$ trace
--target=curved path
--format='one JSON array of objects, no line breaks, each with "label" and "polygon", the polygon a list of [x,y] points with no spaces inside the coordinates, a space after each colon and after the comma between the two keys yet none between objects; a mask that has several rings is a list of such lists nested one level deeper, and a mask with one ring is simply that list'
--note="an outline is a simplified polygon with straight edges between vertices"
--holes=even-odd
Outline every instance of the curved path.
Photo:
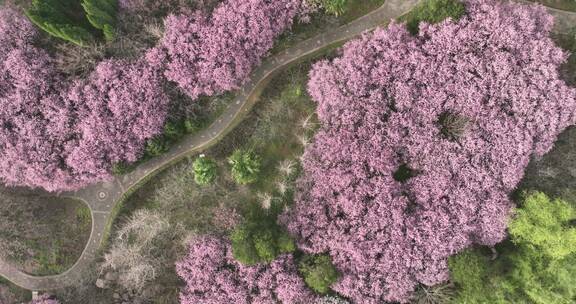
[{"label": "curved path", "polygon": [[[122,198],[153,174],[185,157],[203,150],[215,144],[237,125],[251,109],[258,99],[260,94],[274,73],[297,61],[334,44],[348,40],[364,32],[372,29],[402,15],[410,10],[419,0],[387,0],[384,5],[370,13],[342,27],[332,30],[300,43],[295,46],[264,60],[260,66],[253,71],[248,82],[244,84],[233,101],[213,124],[206,129],[185,139],[167,153],[140,165],[132,172],[124,176],[115,178],[109,182],[99,183],[74,192],[63,193],[58,196],[72,198],[81,200],[87,204],[91,210],[92,216],[92,228],[89,240],[79,259],[72,267],[62,274],[42,277],[28,275],[6,262],[0,260],[0,274],[13,283],[23,288],[31,290],[52,290],[71,286],[80,281],[86,268],[90,266],[97,256],[101,244],[106,236],[108,227],[113,220],[115,208]],[[52,195],[39,191],[34,191],[40,195]]]},{"label": "curved path", "polygon": [[[414,7],[421,0],[387,0],[383,6],[349,24],[302,42],[293,47],[267,59],[252,73],[248,82],[244,84],[234,100],[219,118],[211,126],[197,134],[187,137],[178,145],[165,154],[140,165],[132,172],[124,176],[115,178],[108,182],[96,184],[78,191],[59,194],[63,197],[68,197],[81,200],[89,206],[92,216],[92,228],[89,240],[78,261],[67,271],[58,275],[38,277],[26,274],[4,261],[0,260],[0,275],[22,288],[33,290],[50,290],[68,287],[81,280],[84,272],[92,263],[98,255],[98,251],[114,218],[115,206],[127,195],[145,180],[164,168],[192,154],[203,150],[215,144],[237,125],[253,107],[263,89],[275,73],[293,63],[334,44],[348,40],[364,32],[372,29],[404,14]],[[550,9],[550,12],[558,19],[556,30],[560,32],[568,32],[576,23],[576,13]],[[40,195],[54,195],[39,191],[35,191]]]}]

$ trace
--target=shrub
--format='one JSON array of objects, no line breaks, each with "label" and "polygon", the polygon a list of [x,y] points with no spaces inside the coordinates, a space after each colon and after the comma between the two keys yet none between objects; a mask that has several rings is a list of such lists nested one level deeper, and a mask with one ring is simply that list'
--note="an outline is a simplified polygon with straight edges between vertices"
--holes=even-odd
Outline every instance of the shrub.
[{"label": "shrub", "polygon": [[308,289],[303,281],[299,276],[291,255],[281,255],[269,265],[259,264],[252,266],[246,266],[235,261],[232,257],[230,245],[222,239],[210,236],[204,236],[193,240],[190,246],[188,255],[180,262],[176,266],[178,274],[184,281],[186,285],[180,294],[180,304],[205,303],[224,303],[247,304],[284,303],[288,304],[309,303],[314,303],[316,296]]},{"label": "shrub", "polygon": [[195,182],[199,185],[205,185],[213,183],[217,175],[217,167],[216,163],[212,160],[203,156],[201,156],[195,160],[193,164]]},{"label": "shrub", "polygon": [[303,277],[305,282],[310,288],[318,293],[325,294],[330,291],[330,286],[338,280],[338,272],[332,263],[329,255],[324,254],[322,255],[311,255],[305,256],[299,264],[299,270]]},{"label": "shrub", "polygon": [[409,13],[401,18],[401,20],[405,21],[409,32],[413,34],[418,34],[420,23],[424,22],[434,24],[442,21],[448,18],[452,18],[454,20],[458,20],[465,14],[466,10],[464,3],[460,0],[424,0]]},{"label": "shrub", "polygon": [[260,172],[261,168],[261,158],[252,150],[246,150],[238,149],[230,156],[228,160],[230,165],[232,166],[231,170],[232,176],[237,183],[242,184],[249,184],[255,182],[259,177]]},{"label": "shrub", "polygon": [[[302,249],[311,254],[328,253],[342,276],[331,288],[355,303],[407,302],[418,285],[432,286],[445,282],[449,276],[447,258],[474,244],[493,246],[503,240],[513,204],[509,197],[517,186],[530,159],[548,152],[560,132],[576,122],[576,90],[567,86],[559,77],[558,68],[567,57],[548,36],[554,21],[542,7],[484,0],[468,2],[468,14],[459,19],[436,24],[421,24],[419,36],[412,36],[402,24],[395,24],[345,44],[341,57],[316,63],[309,75],[308,92],[318,104],[317,113],[322,126],[303,156],[303,175],[299,181],[299,193],[294,207],[280,218]],[[440,116],[447,112],[470,118],[465,131],[456,142],[447,138],[438,126]]]},{"label": "shrub", "polygon": [[145,151],[148,156],[159,156],[168,151],[168,146],[165,139],[161,136],[158,136],[153,138],[146,143]]},{"label": "shrub", "polygon": [[[576,294],[576,239],[572,238],[575,228],[569,228],[569,221],[574,219],[574,208],[562,200],[550,200],[544,193],[533,193],[525,198],[510,226],[511,239],[512,243],[502,247],[500,257],[495,261],[490,261],[477,250],[469,250],[451,258],[449,263],[452,279],[459,287],[455,303],[540,303],[544,304],[563,303],[572,303]],[[548,249],[543,246],[553,247]]]},{"label": "shrub", "polygon": [[264,211],[257,211],[248,215],[243,222],[232,232],[231,237],[232,250],[234,258],[238,261],[246,265],[253,265],[257,263],[269,263],[275,259],[280,254],[292,252],[296,249],[293,241],[284,229],[277,225],[274,215],[268,214],[264,214]]}]

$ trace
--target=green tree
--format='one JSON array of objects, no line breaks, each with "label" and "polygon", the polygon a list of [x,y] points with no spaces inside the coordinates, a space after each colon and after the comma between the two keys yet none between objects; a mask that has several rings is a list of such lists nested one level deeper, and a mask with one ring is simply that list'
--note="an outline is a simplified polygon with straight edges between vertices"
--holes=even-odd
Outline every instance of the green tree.
[{"label": "green tree", "polygon": [[299,270],[308,286],[315,291],[322,294],[326,294],[330,290],[330,286],[335,282],[336,282],[339,276],[338,272],[332,263],[330,256],[326,254],[320,255],[308,255],[303,258],[299,264]]},{"label": "green tree", "polygon": [[509,226],[509,232],[514,242],[521,245],[530,247],[553,259],[560,259],[576,252],[576,228],[571,224],[571,220],[576,219],[576,211],[566,202],[559,199],[552,200],[543,193],[537,192],[525,197],[522,207],[517,209],[515,218]]},{"label": "green tree", "polygon": [[408,14],[401,18],[401,20],[406,22],[407,29],[413,34],[417,34],[420,22],[425,22],[433,24],[438,23],[448,18],[451,18],[457,20],[466,13],[465,5],[459,0],[426,0],[418,5]]},{"label": "green tree", "polygon": [[232,176],[237,183],[242,184],[249,184],[255,182],[258,178],[260,173],[261,167],[261,158],[252,150],[246,150],[238,149],[230,156],[228,160],[232,167]]},{"label": "green tree", "polygon": [[506,242],[499,246],[501,253],[497,260],[491,261],[478,250],[468,250],[450,259],[449,263],[452,279],[459,288],[455,303],[514,303],[565,304],[574,303],[576,296],[576,242],[573,223],[576,214],[573,206],[562,200],[552,200],[543,193],[535,192],[525,197],[509,227],[511,242]]},{"label": "green tree", "polygon": [[233,231],[230,238],[231,240],[233,255],[235,259],[244,264],[251,265],[262,262],[267,263],[272,262],[278,255],[295,251],[296,248],[294,242],[285,230],[276,223],[276,216],[273,214],[268,214],[261,210],[253,209],[245,218],[244,222]]},{"label": "green tree", "polygon": [[118,9],[117,4],[117,0],[82,0],[82,6],[86,14],[86,17],[92,26],[97,29],[101,30],[104,36],[107,41],[112,41],[115,37],[116,17],[116,13]]},{"label": "green tree", "polygon": [[101,30],[104,37],[108,40],[114,39],[114,31],[117,7],[116,0],[33,0],[30,7],[25,13],[31,21],[40,28],[52,36],[74,43],[81,46],[86,46],[93,41],[98,33],[95,29]]},{"label": "green tree", "polygon": [[195,182],[199,185],[205,185],[213,183],[217,175],[217,167],[216,163],[212,160],[204,156],[200,156],[195,160],[193,164],[194,176]]}]

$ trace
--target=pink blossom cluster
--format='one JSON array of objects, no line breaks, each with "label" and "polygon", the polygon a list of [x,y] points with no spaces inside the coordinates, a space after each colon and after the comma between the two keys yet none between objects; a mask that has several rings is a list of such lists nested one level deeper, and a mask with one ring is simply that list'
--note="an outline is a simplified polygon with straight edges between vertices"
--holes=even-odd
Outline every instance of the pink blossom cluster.
[{"label": "pink blossom cluster", "polygon": [[49,191],[72,190],[108,178],[111,166],[116,162],[134,162],[142,151],[145,141],[161,132],[167,112],[168,98],[163,92],[161,73],[142,62],[133,63],[109,60],[100,63],[89,78],[71,83],[57,72],[52,59],[47,52],[35,46],[37,32],[27,19],[15,11],[6,8],[0,10],[0,156],[0,179],[8,185],[19,186],[41,187]]},{"label": "pink blossom cluster", "polygon": [[[434,25],[422,24],[418,36],[411,36],[402,25],[393,24],[346,44],[341,57],[317,63],[310,74],[309,91],[318,104],[317,112],[323,126],[304,154],[305,175],[300,181],[301,192],[294,209],[283,215],[282,220],[297,239],[301,249],[311,253],[329,252],[342,277],[332,288],[355,303],[407,302],[417,284],[435,285],[448,279],[447,258],[473,244],[494,245],[503,239],[512,203],[509,196],[518,184],[531,157],[540,156],[550,150],[559,132],[576,122],[576,91],[559,78],[558,68],[568,57],[548,36],[554,20],[543,8],[489,0],[467,1],[468,14],[457,22],[450,20]],[[446,112],[466,119],[462,134],[456,138],[443,136],[441,118]],[[402,168],[409,168],[413,176],[405,180],[396,177]]]},{"label": "pink blossom cluster", "polygon": [[169,15],[165,21],[165,34],[159,46],[148,53],[148,59],[152,65],[165,68],[165,75],[171,81],[176,82],[181,89],[194,99],[201,95],[212,95],[235,89],[247,79],[254,66],[258,65],[261,59],[272,47],[275,39],[286,29],[290,27],[300,7],[300,0],[229,0],[223,2],[216,7],[210,16],[200,11],[190,15]]},{"label": "pink blossom cluster", "polygon": [[41,296],[37,299],[32,301],[28,303],[30,304],[59,304],[60,302],[56,300],[52,299],[48,296],[46,295],[42,295],[44,296]]},{"label": "pink blossom cluster", "polygon": [[282,255],[268,265],[244,266],[233,259],[230,243],[218,237],[208,236],[203,236],[191,242],[188,255],[177,264],[177,273],[185,281],[186,285],[180,295],[180,304],[220,304],[224,303],[247,304],[262,304],[277,303],[290,304],[313,303],[316,297],[306,286],[303,280],[299,277],[292,255]]}]

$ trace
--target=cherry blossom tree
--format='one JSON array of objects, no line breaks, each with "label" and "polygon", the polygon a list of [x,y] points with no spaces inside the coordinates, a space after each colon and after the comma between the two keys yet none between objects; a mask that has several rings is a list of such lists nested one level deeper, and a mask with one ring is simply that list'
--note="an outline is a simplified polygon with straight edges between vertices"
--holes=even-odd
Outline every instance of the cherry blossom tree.
[{"label": "cherry blossom tree", "polygon": [[161,132],[167,112],[168,99],[163,91],[160,71],[150,67],[143,61],[132,63],[112,60],[101,62],[88,78],[72,83],[57,72],[53,60],[47,52],[35,46],[37,33],[29,21],[17,12],[10,9],[1,9],[0,14],[0,156],[0,178],[6,185],[40,187],[50,191],[73,190],[94,182],[109,178],[111,167],[114,163],[135,161],[141,153],[146,141]]},{"label": "cherry blossom tree", "polygon": [[448,20],[435,25],[421,24],[418,36],[411,36],[403,25],[393,24],[347,44],[341,57],[317,63],[310,74],[309,92],[318,103],[318,115],[323,125],[304,155],[304,177],[299,181],[301,192],[294,208],[282,217],[301,249],[309,253],[329,253],[342,277],[331,288],[356,303],[408,302],[411,293],[420,282],[431,287],[448,279],[447,258],[473,244],[494,245],[503,239],[512,203],[508,197],[520,180],[531,157],[543,155],[551,148],[558,134],[576,121],[576,91],[559,79],[558,68],[568,57],[549,37],[553,21],[543,8],[489,0],[467,1],[467,14],[458,21]]},{"label": "cherry blossom tree", "polygon": [[274,303],[278,302],[286,304],[313,303],[316,297],[306,286],[304,282],[299,276],[291,255],[284,254],[268,265],[260,264],[252,266],[245,266],[233,259],[230,244],[222,239],[210,236],[201,236],[191,242],[188,256],[177,264],[177,271],[180,277],[185,281],[186,285],[180,296],[180,303],[185,304],[199,303],[210,304],[230,303],[245,304]]},{"label": "cherry blossom tree", "polygon": [[100,63],[87,80],[78,82],[69,91],[67,98],[77,106],[78,121],[76,129],[81,135],[77,146],[71,149],[70,154],[67,159],[67,164],[87,179],[94,179],[107,176],[111,170],[111,165],[117,163],[128,163],[135,162],[141,155],[146,142],[153,137],[162,132],[167,114],[169,99],[162,89],[162,80],[158,71],[149,67],[143,62],[130,63],[122,61],[109,60]]},{"label": "cherry blossom tree", "polygon": [[200,11],[187,15],[169,15],[165,21],[165,34],[159,47],[150,51],[148,57],[152,65],[165,67],[166,78],[177,83],[179,87],[194,99],[201,95],[212,95],[235,89],[246,80],[253,67],[259,64],[261,59],[272,47],[275,39],[286,29],[290,27],[300,5],[300,0],[226,0],[216,7],[210,16]]}]

